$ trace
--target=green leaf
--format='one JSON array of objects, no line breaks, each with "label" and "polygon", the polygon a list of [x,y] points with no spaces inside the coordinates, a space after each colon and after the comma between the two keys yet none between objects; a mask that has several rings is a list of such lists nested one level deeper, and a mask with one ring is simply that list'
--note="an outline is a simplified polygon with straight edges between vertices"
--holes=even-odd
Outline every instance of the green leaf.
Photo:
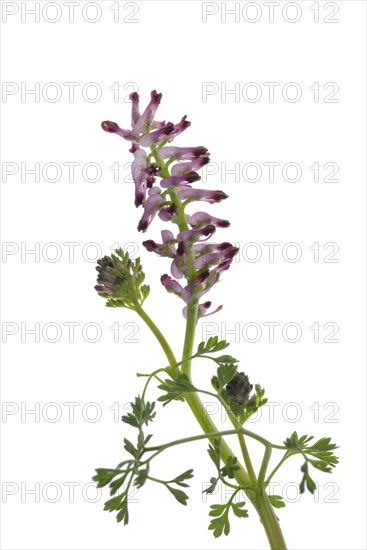
[{"label": "green leaf", "polygon": [[218,351],[220,351],[228,347],[230,344],[225,341],[226,340],[218,341],[218,336],[213,336],[215,337],[211,337],[205,342],[201,342],[198,347],[197,354],[198,355],[203,355],[209,353],[214,353]]},{"label": "green leaf", "polygon": [[126,451],[136,458],[138,455],[138,451],[134,446],[128,439],[124,438],[124,447]]},{"label": "green leaf", "polygon": [[219,471],[221,458],[220,457],[220,439],[215,439],[212,444],[209,444],[208,454],[214,463],[218,471]]},{"label": "green leaf", "polygon": [[228,535],[230,531],[229,514],[230,507],[235,515],[240,518],[248,517],[248,511],[242,508],[245,506],[245,502],[234,503],[230,498],[229,502],[223,505],[212,505],[209,514],[213,518],[210,523],[208,528],[213,531],[214,538],[217,538],[223,534]]},{"label": "green leaf", "polygon": [[129,413],[121,418],[122,421],[132,426],[137,428],[141,428],[144,424],[148,425],[149,422],[153,420],[156,414],[154,411],[155,406],[155,402],[144,402],[139,395],[135,398],[135,402],[131,402],[132,412],[133,413]]},{"label": "green leaf", "polygon": [[166,485],[167,489],[173,494],[177,501],[183,505],[187,505],[188,495],[181,490],[174,488],[173,488],[168,485]]},{"label": "green leaf", "polygon": [[174,483],[182,487],[189,487],[189,485],[183,482],[186,480],[193,478],[193,469],[189,469],[172,480],[168,483]]},{"label": "green leaf", "polygon": [[238,464],[237,458],[231,455],[232,456],[229,456],[225,465],[221,470],[221,476],[223,477],[227,477],[231,479],[235,478],[235,473],[233,473],[241,468]]},{"label": "green leaf", "polygon": [[149,474],[149,466],[147,463],[147,465],[139,470],[138,471],[135,477],[134,481],[134,485],[139,488],[141,488],[145,483]]},{"label": "green leaf", "polygon": [[122,474],[125,472],[123,470],[115,469],[110,469],[98,468],[100,469],[96,469],[97,475],[95,475],[92,479],[97,482],[97,487],[99,488],[103,487],[109,483],[112,479],[118,475]]},{"label": "green leaf", "polygon": [[129,516],[128,509],[127,498],[122,504],[120,510],[117,515],[117,522],[122,522],[120,521],[124,520],[124,525],[127,525],[129,521]]},{"label": "green leaf", "polygon": [[230,525],[228,515],[229,509],[225,504],[224,507],[225,509],[223,514],[218,505],[212,505],[211,507],[212,511],[208,514],[211,516],[218,516],[210,522],[209,526],[209,530],[213,530],[213,534],[215,538],[220,537],[223,533],[227,536],[230,531]]},{"label": "green leaf", "polygon": [[245,506],[245,502],[233,503],[232,501],[232,508],[233,512],[236,516],[240,518],[244,518],[248,517],[248,511],[242,508]]},{"label": "green leaf", "polygon": [[313,494],[316,488],[316,485],[309,473],[309,465],[323,472],[330,473],[334,467],[338,464],[339,460],[332,452],[337,448],[336,444],[331,443],[331,438],[322,438],[311,445],[308,444],[315,438],[312,436],[304,435],[300,437],[298,436],[297,432],[293,432],[291,436],[285,440],[284,444],[289,450],[290,454],[296,454],[301,453],[306,460],[301,467],[303,475],[300,485],[300,493],[304,493],[306,488]]},{"label": "green leaf", "polygon": [[111,512],[117,510],[118,510],[124,506],[125,500],[127,505],[127,496],[125,492],[118,495],[112,496],[114,497],[105,502],[104,506],[104,510]]},{"label": "green leaf", "polygon": [[159,397],[158,400],[164,403],[164,406],[173,400],[183,400],[183,395],[186,393],[199,391],[191,383],[189,379],[186,374],[179,374],[177,378],[173,380],[166,379],[163,383],[158,386],[158,388],[166,392],[166,394]]},{"label": "green leaf", "polygon": [[281,508],[285,507],[285,504],[282,497],[278,495],[268,495],[270,502],[274,508]]},{"label": "green leaf", "polygon": [[121,477],[115,480],[110,483],[110,494],[113,495],[114,495],[123,484],[125,482],[126,478],[129,473],[129,470],[127,470]]},{"label": "green leaf", "polygon": [[203,493],[212,494],[216,488],[218,483],[219,478],[211,477],[210,480],[210,486],[206,489],[202,491]]},{"label": "green leaf", "polygon": [[220,392],[224,387],[224,386],[230,382],[235,375],[237,370],[237,366],[233,364],[228,363],[223,363],[218,367],[217,372],[217,378],[219,385],[218,391]]},{"label": "green leaf", "polygon": [[313,494],[316,488],[316,484],[315,483],[312,479],[309,474],[308,467],[308,461],[307,461],[301,466],[301,470],[304,474],[300,484],[300,492],[301,494],[305,492],[305,484],[307,488],[307,489]]}]

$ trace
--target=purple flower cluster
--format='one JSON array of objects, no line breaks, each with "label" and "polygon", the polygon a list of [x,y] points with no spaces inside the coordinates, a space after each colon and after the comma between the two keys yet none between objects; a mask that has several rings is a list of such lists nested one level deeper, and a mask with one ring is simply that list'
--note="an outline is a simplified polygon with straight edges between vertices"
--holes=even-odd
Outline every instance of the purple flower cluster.
[{"label": "purple flower cluster", "polygon": [[[133,143],[130,150],[134,157],[132,168],[132,174],[135,186],[135,207],[143,206],[144,211],[138,225],[138,230],[145,232],[156,215],[164,222],[171,222],[177,225],[179,230],[176,236],[169,230],[162,230],[162,244],[148,239],[142,243],[148,251],[154,252],[160,256],[171,258],[171,277],[167,273],[160,278],[167,291],[175,294],[180,297],[188,304],[201,298],[219,279],[220,273],[228,269],[238,249],[227,242],[219,244],[208,242],[218,228],[225,228],[230,225],[228,221],[214,217],[202,210],[189,215],[184,210],[189,203],[201,201],[212,204],[228,198],[224,192],[192,187],[193,183],[197,182],[201,179],[197,171],[209,162],[209,153],[205,147],[175,147],[168,144],[192,124],[184,116],[179,123],[154,120],[162,95],[153,90],[151,94],[151,100],[141,115],[139,107],[139,95],[135,92],[129,96],[132,103],[131,130],[121,129],[115,122],[107,121],[102,122],[102,127],[106,132],[114,133]],[[211,302],[199,303],[199,316],[206,316]],[[184,278],[188,281],[183,287],[178,281]],[[186,317],[187,307],[182,311]],[[161,178],[158,186],[157,177]]]}]

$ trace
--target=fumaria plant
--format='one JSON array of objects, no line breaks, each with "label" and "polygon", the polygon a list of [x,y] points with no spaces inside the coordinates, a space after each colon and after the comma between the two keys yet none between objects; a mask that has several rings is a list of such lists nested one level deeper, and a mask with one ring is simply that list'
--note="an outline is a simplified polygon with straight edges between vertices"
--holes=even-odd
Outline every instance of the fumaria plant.
[{"label": "fumaria plant", "polygon": [[[133,486],[140,488],[153,482],[163,485],[181,505],[186,505],[189,497],[184,490],[193,476],[191,468],[171,479],[157,479],[152,473],[153,460],[168,448],[206,439],[208,443],[208,453],[213,465],[213,474],[208,481],[206,493],[213,494],[220,483],[232,489],[232,494],[226,503],[212,504],[209,512],[210,520],[209,527],[215,537],[229,534],[231,518],[248,518],[247,502],[253,506],[265,531],[271,549],[284,550],[286,546],[275,510],[286,506],[281,496],[269,494],[269,484],[281,466],[290,458],[296,456],[302,459],[300,493],[315,491],[316,485],[312,477],[314,470],[330,473],[339,461],[333,452],[337,447],[327,438],[317,439],[294,432],[281,444],[275,444],[246,428],[246,420],[267,402],[264,389],[257,383],[254,388],[247,375],[239,370],[239,360],[223,351],[230,345],[214,336],[194,347],[195,332],[199,319],[217,312],[222,306],[210,312],[211,301],[201,301],[228,268],[239,249],[228,242],[214,243],[212,238],[217,229],[229,227],[229,221],[217,218],[196,207],[197,203],[217,203],[229,197],[224,192],[196,187],[200,179],[198,171],[210,161],[206,147],[176,147],[169,144],[190,126],[185,115],[178,124],[154,120],[162,95],[152,90],[150,103],[140,114],[138,93],[132,93],[131,129],[121,129],[115,122],[103,121],[102,128],[107,132],[116,134],[131,143],[130,151],[133,155],[132,175],[135,186],[135,206],[144,209],[137,230],[145,233],[157,215],[170,229],[161,230],[161,243],[149,239],[142,242],[146,250],[170,259],[170,273],[161,275],[162,286],[185,303],[182,312],[186,320],[182,355],[176,356],[166,338],[143,307],[149,291],[139,258],[133,260],[121,248],[97,261],[98,278],[95,288],[108,307],[131,309],[147,324],[165,353],[166,362],[156,366],[152,372],[136,374],[146,378],[142,391],[131,403],[131,411],[120,420],[136,430],[136,441],[124,440],[125,457],[114,468],[98,468],[93,479],[99,487],[109,486],[111,498],[105,503],[105,510],[117,512],[117,521],[129,522],[129,491]],[[152,434],[145,432],[156,417],[157,402],[148,400],[148,392],[152,383],[156,383],[161,393],[157,400],[165,408],[174,400],[182,402],[182,407],[189,407],[200,425],[203,433],[177,440],[151,445]],[[200,399],[200,393],[212,396],[226,412],[234,428],[220,431],[206,412]],[[210,361],[214,367],[210,387],[198,388],[192,378],[191,368],[198,358]],[[250,437],[264,447],[262,463],[256,469],[248,451],[247,442]],[[228,444],[232,437],[238,438],[242,456],[238,458]],[[273,451],[280,451],[279,460],[269,472],[269,465]]]}]

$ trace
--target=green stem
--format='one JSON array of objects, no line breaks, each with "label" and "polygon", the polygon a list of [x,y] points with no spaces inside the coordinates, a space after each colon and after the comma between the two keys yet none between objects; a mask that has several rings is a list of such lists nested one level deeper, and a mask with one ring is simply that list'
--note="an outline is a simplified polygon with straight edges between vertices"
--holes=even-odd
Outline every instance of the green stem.
[{"label": "green stem", "polygon": [[267,468],[271,457],[272,452],[272,448],[266,445],[263,460],[261,465],[258,477],[258,481],[259,485],[263,486],[264,485]]},{"label": "green stem", "polygon": [[239,433],[239,430],[233,429],[232,430],[228,430],[211,432],[188,437],[168,442],[168,443],[145,448],[143,452],[148,452],[157,451],[162,452],[167,449],[174,446],[187,443],[201,440],[206,439],[211,439],[213,440],[223,436],[230,435],[234,435]]},{"label": "green stem", "polygon": [[278,464],[273,470],[269,476],[268,477],[265,483],[265,486],[267,486],[272,478],[285,461],[286,460],[291,456],[287,451],[285,454]]},{"label": "green stem", "polygon": [[138,303],[135,306],[135,310],[138,314],[144,321],[153,333],[157,339],[161,346],[167,358],[171,368],[167,369],[167,372],[172,375],[176,369],[174,367],[177,362],[173,352],[166,339],[162,333],[153,321]]},{"label": "green stem", "polygon": [[[242,452],[248,472],[242,466],[236,472],[235,477],[240,486],[245,487],[252,484],[252,488],[244,489],[259,515],[269,541],[271,550],[287,550],[276,516],[264,489],[259,487],[248,453],[243,434],[239,434],[240,442]],[[191,381],[191,360],[198,314],[198,301],[194,300],[187,305],[187,319],[183,351],[181,372],[186,374]],[[198,421],[205,434],[217,434],[218,430],[213,422],[204,409],[203,405],[197,393],[189,393],[185,398],[194,415]],[[177,370],[175,366],[177,362],[171,349],[163,335],[150,318],[139,305],[136,311],[154,333],[166,354],[171,367],[171,377],[177,376]],[[177,220],[180,231],[188,230],[188,226],[184,209],[185,207],[178,197],[175,189],[171,188],[169,192],[170,198],[177,208]],[[187,279],[189,283],[196,277],[197,273],[194,267],[194,255],[191,244],[187,244],[186,249],[188,256]],[[166,164],[160,159],[154,146],[150,148],[157,164],[161,168],[160,177],[166,177],[170,175]],[[225,464],[229,457],[235,455],[223,439],[221,445],[221,458]]]}]

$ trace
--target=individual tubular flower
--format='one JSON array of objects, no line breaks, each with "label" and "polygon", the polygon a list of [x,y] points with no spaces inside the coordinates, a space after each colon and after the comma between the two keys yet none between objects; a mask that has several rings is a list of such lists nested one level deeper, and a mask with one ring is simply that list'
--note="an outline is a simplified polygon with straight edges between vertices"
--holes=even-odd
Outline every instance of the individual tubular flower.
[{"label": "individual tubular flower", "polygon": [[159,106],[162,97],[161,93],[158,94],[154,89],[151,93],[151,99],[143,114],[138,117],[139,111],[138,112],[139,104],[139,94],[135,92],[130,94],[129,98],[132,102],[132,121],[134,121],[134,124],[132,128],[133,133],[138,135],[144,133],[148,133],[150,130],[156,112]]},{"label": "individual tubular flower", "polygon": [[172,166],[171,172],[173,176],[186,174],[190,172],[195,171],[202,168],[204,165],[208,164],[210,160],[208,155],[202,155],[189,162],[181,162],[176,164]]},{"label": "individual tubular flower", "polygon": [[[214,225],[209,225],[200,229],[196,229],[186,230],[181,232],[177,235],[177,239],[179,242],[192,243],[199,241],[204,241],[209,239],[215,233],[216,229]],[[201,238],[205,236],[207,238]]]},{"label": "individual tubular flower", "polygon": [[158,215],[161,220],[166,222],[170,221],[174,223],[176,223],[177,219],[177,209],[176,205],[172,204],[171,205],[164,207],[163,207],[159,210]]},{"label": "individual tubular flower", "polygon": [[171,272],[173,276],[177,279],[181,279],[182,277],[186,275],[188,263],[188,256],[183,242],[179,242],[177,248],[176,254],[174,259],[171,265]]},{"label": "individual tubular flower", "polygon": [[194,262],[194,266],[197,270],[206,269],[214,266],[218,266],[219,272],[229,268],[234,256],[238,253],[239,249],[235,247],[229,243],[222,243],[221,245],[209,246],[205,249],[205,247],[199,252]]},{"label": "individual tubular flower", "polygon": [[176,241],[172,232],[167,230],[161,230],[162,240],[162,244],[158,244],[151,240],[144,241],[142,244],[148,251],[152,251],[159,255],[159,256],[166,257],[174,258],[176,254],[176,249],[174,244]]},{"label": "individual tubular flower", "polygon": [[131,131],[122,129],[114,122],[110,121],[103,121],[101,124],[103,130],[104,130],[109,133],[115,133],[120,136],[129,141],[133,141],[135,138],[135,136]]},{"label": "individual tubular flower", "polygon": [[[213,311],[209,313],[206,313],[207,311],[211,306],[212,302],[208,301],[198,305],[198,318],[206,317],[214,314],[221,310],[223,306],[219,306]],[[188,309],[186,305],[183,309],[183,315],[186,319],[187,317],[187,313]]]},{"label": "individual tubular flower", "polygon": [[137,207],[143,204],[146,198],[147,180],[148,175],[145,170],[147,167],[147,156],[146,152],[142,149],[135,143],[130,150],[134,155],[134,160],[131,165],[132,175],[135,186],[135,206]]},{"label": "individual tubular flower", "polygon": [[158,187],[154,187],[148,190],[149,195],[144,207],[144,213],[138,225],[138,231],[145,232],[151,222],[158,211],[160,207],[164,205],[165,201],[164,197],[162,196]]},{"label": "individual tubular flower", "polygon": [[211,204],[216,203],[228,198],[228,195],[221,191],[215,191],[203,189],[194,189],[189,185],[184,185],[179,188],[178,195],[181,200],[199,201],[203,201],[207,202]]},{"label": "individual tubular flower", "polygon": [[229,227],[230,223],[229,221],[214,217],[209,214],[205,212],[197,212],[192,215],[187,216],[187,220],[188,224],[195,228],[199,228],[205,225],[213,225],[219,228],[225,228]]},{"label": "individual tubular flower", "polygon": [[158,143],[164,139],[172,132],[174,127],[173,123],[169,122],[163,126],[147,134],[145,134],[140,138],[139,142],[142,146],[147,147]]},{"label": "individual tubular flower", "polygon": [[171,160],[193,160],[207,153],[208,149],[204,147],[200,146],[196,147],[180,147],[168,146],[161,148],[158,152],[158,154],[161,159],[169,158]]},{"label": "individual tubular flower", "polygon": [[187,121],[187,115],[183,116],[180,122],[174,125],[173,131],[171,133],[168,140],[170,142],[176,137],[188,128],[191,124],[191,122]]},{"label": "individual tubular flower", "polygon": [[189,284],[183,289],[182,293],[182,297],[185,302],[189,303],[193,300],[197,300],[211,288],[218,280],[219,274],[214,271],[205,270],[201,273]]},{"label": "individual tubular flower", "polygon": [[182,288],[180,284],[169,276],[168,274],[164,274],[161,278],[161,282],[162,284],[168,292],[173,293],[180,297],[181,297],[182,293]]},{"label": "individual tubular flower", "polygon": [[196,172],[192,171],[186,174],[174,176],[170,176],[161,180],[160,185],[162,188],[177,187],[185,183],[193,183],[201,179],[199,175]]}]

